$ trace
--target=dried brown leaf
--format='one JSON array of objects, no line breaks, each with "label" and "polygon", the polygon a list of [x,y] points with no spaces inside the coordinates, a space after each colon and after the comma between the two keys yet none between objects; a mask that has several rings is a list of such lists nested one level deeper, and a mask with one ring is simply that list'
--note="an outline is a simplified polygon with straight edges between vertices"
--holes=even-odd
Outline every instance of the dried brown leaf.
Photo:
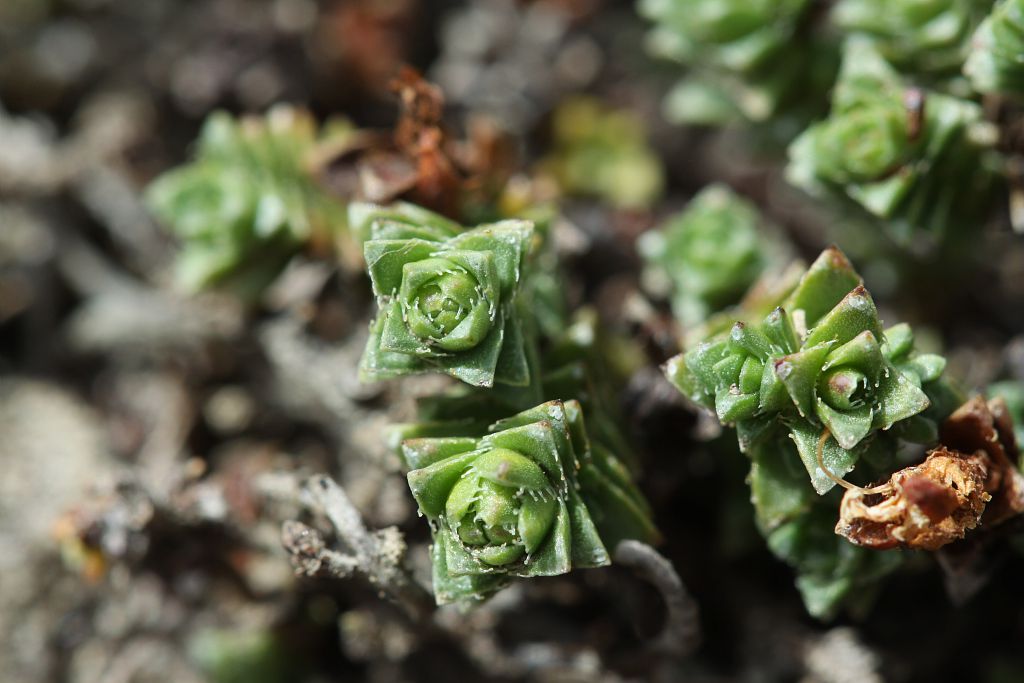
[{"label": "dried brown leaf", "polygon": [[982,521],[988,526],[997,524],[1024,512],[1024,478],[1015,465],[1019,458],[1019,451],[1015,440],[1013,426],[1006,404],[1000,397],[987,402],[981,396],[976,396],[962,405],[941,425],[940,440],[945,447],[965,453],[980,453],[985,455],[988,474],[984,489],[993,498],[986,511]]},{"label": "dried brown leaf", "polygon": [[408,200],[457,220],[467,205],[489,205],[497,201],[517,165],[516,150],[509,137],[492,122],[476,118],[470,122],[468,139],[453,140],[443,127],[444,99],[440,88],[426,80],[412,68],[404,67],[388,85],[400,101],[401,111],[392,136],[370,131],[361,131],[333,145],[323,144],[309,159],[310,170],[323,186],[334,194],[347,200],[363,200],[384,204],[400,199]]},{"label": "dried brown leaf", "polygon": [[402,108],[401,117],[395,129],[395,144],[403,151],[410,155],[414,155],[419,151],[421,135],[427,131],[438,130],[442,121],[444,105],[444,98],[440,88],[426,80],[413,68],[404,66],[389,85],[390,89],[398,95]]},{"label": "dried brown leaf", "polygon": [[856,489],[847,491],[842,500],[836,532],[855,544],[878,549],[887,549],[901,546],[916,549],[935,550],[962,537],[979,523],[989,497],[985,487],[988,470],[983,455],[967,455],[941,447],[932,451],[922,464],[905,468],[894,473],[889,481],[888,492],[870,493]]}]

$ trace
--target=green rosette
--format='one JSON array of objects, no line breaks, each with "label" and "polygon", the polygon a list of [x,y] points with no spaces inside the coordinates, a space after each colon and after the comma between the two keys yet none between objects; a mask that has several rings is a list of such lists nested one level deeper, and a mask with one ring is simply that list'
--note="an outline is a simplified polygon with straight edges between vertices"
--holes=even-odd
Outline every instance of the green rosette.
[{"label": "green rosette", "polygon": [[[670,360],[665,369],[670,380],[695,403],[714,411],[721,423],[736,426],[741,448],[747,453],[782,430],[792,440],[816,491],[821,495],[835,487],[835,478],[849,473],[864,454],[877,446],[876,441],[897,435],[911,440],[928,441],[938,432],[934,421],[944,416],[927,413],[936,396],[947,406],[946,390],[940,380],[946,361],[939,355],[915,353],[910,326],[898,325],[884,331],[874,304],[861,279],[841,252],[831,247],[816,260],[784,302],[759,324],[737,322],[727,334],[719,335]],[[827,471],[819,465],[819,449]]]},{"label": "green rosette", "polygon": [[908,246],[917,238],[928,248],[971,234],[985,218],[996,179],[997,161],[991,148],[993,136],[978,104],[948,95],[909,86],[868,40],[852,39],[847,42],[840,77],[834,90],[830,117],[809,127],[789,147],[788,181],[812,195],[842,202],[875,218],[897,244]]},{"label": "green rosette", "polygon": [[701,324],[711,313],[737,303],[758,277],[770,260],[771,245],[757,232],[761,221],[756,208],[723,185],[713,185],[703,190],[692,199],[684,211],[667,219],[661,227],[644,233],[638,241],[638,248],[646,263],[644,276],[649,288],[658,292],[668,290],[674,314],[686,328]]},{"label": "green rosette", "polygon": [[903,73],[923,78],[937,84],[943,84],[958,76],[968,52],[971,35],[991,6],[990,0],[840,0],[831,11],[832,19],[845,33],[866,37],[887,61]]},{"label": "green rosette", "polygon": [[422,513],[430,520],[433,537],[432,552],[435,596],[438,603],[482,601],[514,579],[565,574],[575,568],[599,567],[610,563],[608,548],[624,538],[656,539],[657,533],[650,521],[648,505],[633,485],[625,468],[607,451],[590,447],[579,403],[553,401],[492,424],[485,435],[410,438],[401,445],[410,487]]},{"label": "green rosette", "polygon": [[810,29],[814,3],[810,0],[642,0],[638,4],[638,13],[656,23],[649,36],[649,50],[658,56],[676,61],[688,67],[688,74],[666,98],[666,113],[669,119],[680,123],[719,125],[739,119],[755,122],[765,122],[799,112],[798,118],[819,108],[818,100],[834,76],[834,60],[831,47],[824,41],[819,42]]},{"label": "green rosette", "polygon": [[311,243],[348,249],[345,206],[321,190],[305,168],[306,157],[321,143],[345,138],[352,130],[348,124],[334,121],[318,131],[310,113],[281,105],[270,110],[264,117],[235,119],[225,112],[214,113],[206,120],[197,142],[195,161],[161,175],[146,189],[146,202],[157,217],[182,242],[176,270],[180,283],[191,292],[212,286],[231,290],[247,300],[254,300],[280,272],[291,257]]},{"label": "green rosette", "polygon": [[447,236],[451,226],[378,217],[369,221],[369,238],[364,244],[364,257],[380,312],[370,328],[370,337],[359,369],[365,382],[423,372],[443,372],[477,387],[492,387],[497,383],[520,387],[531,385],[526,333],[521,322],[518,299],[526,263],[532,248],[533,224],[527,221],[507,220]]}]

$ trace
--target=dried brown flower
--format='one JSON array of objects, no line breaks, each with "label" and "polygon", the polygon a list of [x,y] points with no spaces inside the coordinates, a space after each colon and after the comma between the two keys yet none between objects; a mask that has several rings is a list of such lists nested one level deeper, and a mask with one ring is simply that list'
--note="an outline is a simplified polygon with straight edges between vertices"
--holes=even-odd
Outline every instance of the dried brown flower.
[{"label": "dried brown flower", "polygon": [[370,131],[361,131],[347,138],[343,144],[322,147],[310,160],[311,170],[323,186],[347,200],[355,199],[384,204],[400,199],[408,200],[456,220],[462,220],[462,212],[468,204],[488,204],[496,201],[517,163],[515,149],[509,137],[492,123],[480,119],[470,121],[469,138],[457,141],[443,128],[444,98],[439,87],[427,81],[414,69],[405,66],[388,85],[399,99],[401,111],[392,136]]},{"label": "dried brown flower", "polygon": [[389,84],[390,90],[398,95],[403,110],[395,131],[395,144],[402,150],[411,155],[415,154],[421,145],[420,139],[422,135],[439,129],[443,117],[444,99],[441,89],[423,78],[415,69],[405,66]]},{"label": "dried brown flower", "polygon": [[1024,478],[1014,465],[1019,456],[1011,419],[1004,401],[998,398],[988,402],[979,396],[963,404],[941,426],[941,446],[931,451],[924,463],[894,472],[887,485],[870,490],[850,490],[843,497],[836,532],[856,544],[881,549],[901,546],[933,551],[962,537],[980,523],[991,526],[1024,512]]},{"label": "dried brown flower", "polygon": [[855,544],[878,549],[887,549],[901,546],[917,549],[934,550],[963,537],[967,530],[974,528],[980,520],[990,495],[984,491],[988,470],[982,455],[967,456],[941,447],[932,451],[922,464],[905,468],[894,473],[881,492],[871,493],[858,489],[848,490],[843,498],[836,532]]},{"label": "dried brown flower", "polygon": [[1014,435],[1013,424],[1007,406],[1001,397],[986,402],[982,397],[977,396],[963,404],[941,425],[940,440],[944,446],[965,453],[984,454],[989,472],[985,484],[985,489],[992,499],[986,510],[982,521],[988,527],[1024,512],[1024,478],[1014,464],[1019,461],[1020,454]]}]

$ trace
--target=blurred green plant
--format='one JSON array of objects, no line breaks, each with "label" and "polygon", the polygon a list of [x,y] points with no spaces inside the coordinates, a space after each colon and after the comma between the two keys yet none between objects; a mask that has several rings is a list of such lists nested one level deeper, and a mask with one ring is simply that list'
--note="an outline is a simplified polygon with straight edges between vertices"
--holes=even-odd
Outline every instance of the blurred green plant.
[{"label": "blurred green plant", "polygon": [[[651,53],[685,64],[690,72],[666,98],[666,116],[674,122],[713,125],[739,120],[780,124],[779,117],[796,113],[799,120],[821,109],[821,98],[831,81],[835,67],[834,52],[827,40],[821,40],[811,29],[814,23],[814,1],[809,0],[639,0],[639,13],[656,23],[649,36]],[[790,136],[798,129],[786,125]]]},{"label": "blurred green plant", "polygon": [[438,604],[484,600],[516,577],[552,576],[573,570],[610,564],[609,549],[628,537],[652,542],[657,536],[647,504],[632,482],[627,469],[607,450],[592,447],[578,401],[552,401],[492,424],[482,436],[470,424],[462,434],[408,439],[401,444],[410,487],[422,513],[431,521],[434,592]]},{"label": "blurred green plant", "polygon": [[1020,0],[1004,0],[995,6],[990,15],[983,21],[971,40],[971,51],[962,69],[976,91],[983,93],[1001,93],[1018,96],[1024,91],[1024,61],[1020,58],[1024,51],[1024,3]]},{"label": "blurred green plant", "polygon": [[704,189],[691,200],[684,211],[670,217],[658,229],[645,232],[638,241],[637,246],[646,263],[644,278],[648,288],[658,293],[670,294],[674,314],[685,328],[700,324],[713,312],[737,304],[769,263],[778,260],[781,249],[769,238],[769,233],[758,231],[762,221],[755,207],[723,185],[713,185]]},{"label": "blurred green plant", "polygon": [[972,33],[991,6],[991,0],[840,0],[833,9],[831,16],[838,27],[848,34],[865,36],[874,46],[883,58],[903,73],[926,78],[937,84],[959,75],[967,53]]},{"label": "blurred green plant", "polygon": [[351,134],[351,125],[342,121],[329,122],[319,133],[311,115],[306,111],[282,105],[273,108],[263,117],[235,119],[225,112],[216,112],[207,119],[197,142],[194,162],[162,174],[147,188],[146,199],[152,211],[182,243],[176,269],[180,283],[191,291],[213,286],[229,289],[248,301],[254,301],[294,255],[304,249],[328,251],[347,248],[345,206],[321,190],[305,170],[306,156],[322,141],[341,139]]},{"label": "blurred green plant", "polygon": [[301,663],[296,664],[282,646],[280,641],[272,632],[259,630],[243,631],[207,628],[199,631],[189,641],[189,655],[209,678],[212,683],[283,683],[300,674],[303,668]]},{"label": "blurred green plant", "polygon": [[647,208],[661,195],[664,184],[664,171],[658,155],[651,149],[642,122],[628,111],[612,109],[592,98],[574,97],[564,101],[554,112],[552,150],[540,163],[540,170],[554,177],[563,194],[603,198],[619,209]]},{"label": "blurred green plant", "polygon": [[790,145],[787,180],[815,196],[849,202],[881,220],[888,234],[898,243],[907,244],[916,236],[926,236],[935,243],[971,234],[987,214],[996,177],[990,144],[994,141],[994,130],[984,121],[978,104],[950,96],[909,87],[869,42],[851,39],[846,46],[840,77],[833,94],[830,118],[811,126]]}]

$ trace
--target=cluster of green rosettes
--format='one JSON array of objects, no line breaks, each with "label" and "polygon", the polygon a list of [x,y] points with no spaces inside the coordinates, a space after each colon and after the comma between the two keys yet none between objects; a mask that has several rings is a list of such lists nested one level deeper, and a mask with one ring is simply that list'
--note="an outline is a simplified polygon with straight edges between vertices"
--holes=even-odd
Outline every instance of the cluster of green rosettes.
[{"label": "cluster of green rosettes", "polygon": [[[362,378],[372,380],[425,372],[444,372],[466,383],[420,400],[418,421],[393,427],[392,435],[409,470],[409,487],[432,527],[435,596],[439,604],[486,599],[514,577],[549,576],[610,563],[609,549],[625,538],[653,541],[657,536],[647,505],[621,457],[628,457],[590,360],[596,337],[593,318],[582,311],[575,321],[563,321],[564,334],[543,340],[546,352],[542,360],[535,351],[538,333],[526,312],[528,304],[544,297],[534,282],[533,255],[544,249],[531,221],[509,220],[469,229],[414,206],[353,204],[348,219],[354,231],[363,237],[366,266],[379,307],[361,364]],[[598,423],[584,426],[583,406]]]},{"label": "cluster of green rosettes", "polygon": [[910,421],[929,407],[928,386],[940,378],[946,361],[938,355],[914,353],[912,333],[906,324],[883,330],[873,301],[847,259],[835,248],[826,250],[807,271],[794,290],[759,324],[736,323],[729,332],[704,342],[666,364],[668,377],[692,400],[714,411],[721,423],[736,426],[741,448],[750,452],[781,429],[792,437],[817,493],[823,494],[834,486],[837,478],[849,473],[879,432],[927,439],[935,436],[936,426]]},{"label": "cluster of green rosettes", "polygon": [[578,402],[552,401],[492,424],[484,434],[475,434],[472,427],[450,425],[458,435],[406,439],[400,448],[409,470],[408,482],[423,514],[430,520],[434,541],[432,550],[435,596],[439,604],[484,599],[516,577],[553,576],[573,570],[610,564],[609,549],[625,537],[653,541],[658,534],[650,523],[648,506],[633,484],[625,467],[607,451],[591,445]]},{"label": "cluster of green rosettes", "polygon": [[789,144],[787,180],[813,196],[833,200],[868,214],[850,224],[883,227],[901,248],[930,251],[973,232],[990,213],[992,192],[1007,174],[1007,166],[994,149],[995,129],[984,120],[979,94],[996,92],[1018,98],[1024,90],[1024,68],[1020,59],[1024,42],[1024,1],[1006,0],[993,7],[991,0],[865,0],[758,2],[743,0],[639,0],[638,11],[654,22],[650,35],[651,51],[686,65],[685,79],[665,97],[667,114],[681,123],[716,125],[745,121],[755,141]]},{"label": "cluster of green rosettes", "polygon": [[145,197],[156,216],[183,242],[177,265],[179,281],[190,291],[215,286],[230,289],[249,301],[256,298],[295,254],[315,242],[328,249],[345,247],[345,206],[318,187],[306,168],[307,156],[319,145],[342,140],[354,132],[350,125],[342,121],[329,122],[320,131],[309,112],[281,105],[270,110],[265,116],[236,119],[221,111],[209,116],[199,137],[194,162],[161,175],[148,189]]}]

